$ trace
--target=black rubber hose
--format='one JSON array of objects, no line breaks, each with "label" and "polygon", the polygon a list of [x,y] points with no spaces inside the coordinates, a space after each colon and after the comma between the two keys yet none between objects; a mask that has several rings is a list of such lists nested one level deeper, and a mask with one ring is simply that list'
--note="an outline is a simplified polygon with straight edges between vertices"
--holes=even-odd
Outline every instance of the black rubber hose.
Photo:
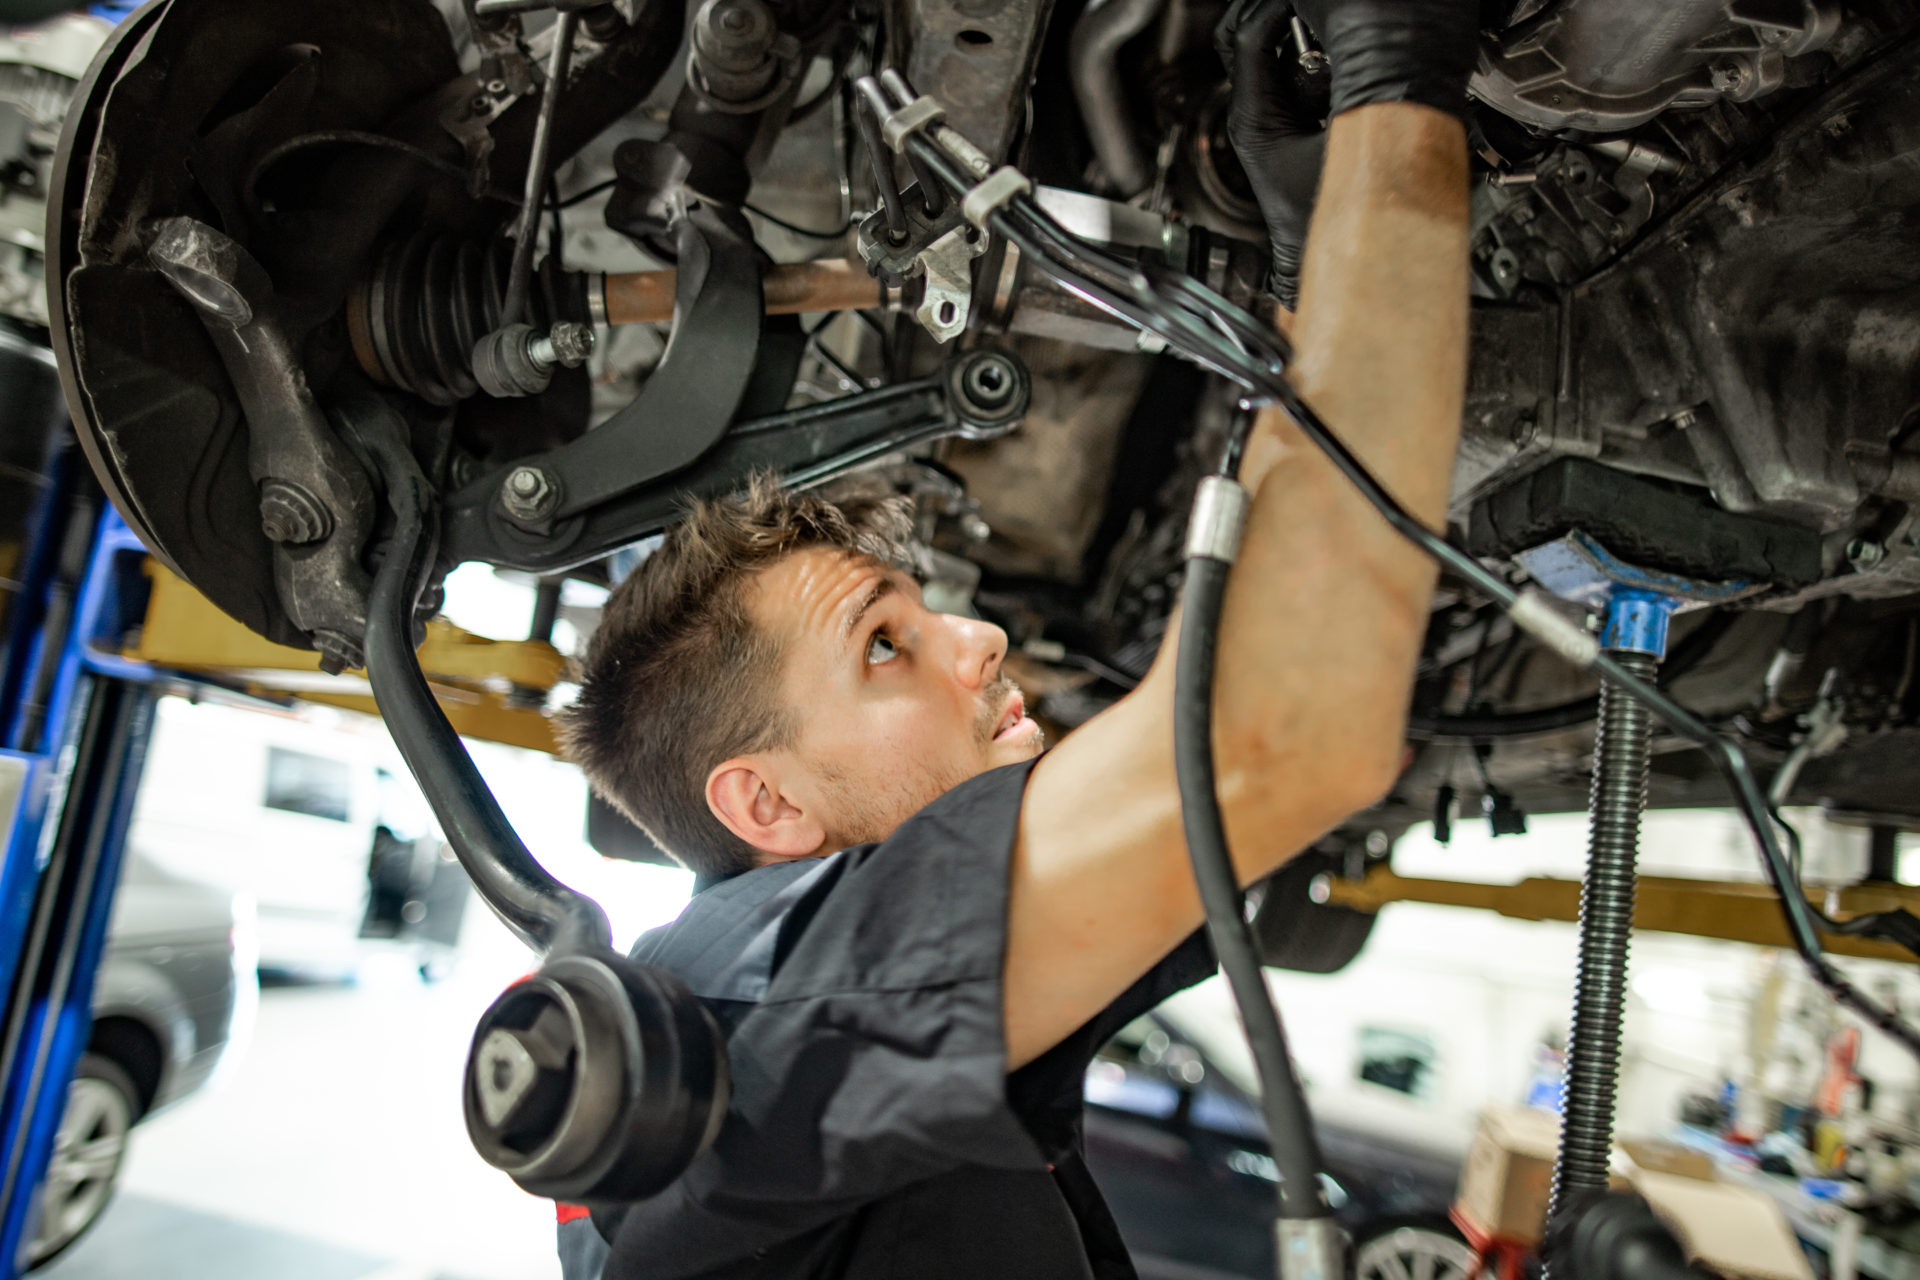
[{"label": "black rubber hose", "polygon": [[[1646,707],[1610,686],[1603,686],[1590,796],[1590,844],[1580,902],[1578,958],[1562,1111],[1560,1154],[1554,1173],[1549,1211],[1550,1221],[1578,1211],[1607,1192],[1634,907],[1639,824],[1645,805],[1651,749],[1652,717]],[[1622,653],[1618,661],[1646,680],[1653,678],[1655,663],[1650,655]]]},{"label": "black rubber hose", "polygon": [[1277,1189],[1279,1217],[1291,1219],[1319,1218],[1327,1214],[1319,1180],[1322,1162],[1311,1120],[1244,912],[1244,898],[1232,865],[1214,783],[1212,709],[1217,630],[1230,565],[1218,559],[1195,557],[1187,561],[1176,663],[1174,750],[1185,834],[1212,945],[1237,1003],[1260,1078],[1261,1105],[1280,1178]]},{"label": "black rubber hose", "polygon": [[[610,946],[611,931],[605,914],[595,902],[560,883],[534,859],[508,821],[434,697],[419,666],[412,638],[412,624],[424,574],[432,559],[430,487],[403,443],[404,424],[356,433],[379,469],[396,525],[371,589],[365,640],[367,674],[381,715],[449,842],[484,902],[530,947],[541,953]],[[381,413],[394,414],[375,394],[368,393],[356,399],[378,404]]]}]

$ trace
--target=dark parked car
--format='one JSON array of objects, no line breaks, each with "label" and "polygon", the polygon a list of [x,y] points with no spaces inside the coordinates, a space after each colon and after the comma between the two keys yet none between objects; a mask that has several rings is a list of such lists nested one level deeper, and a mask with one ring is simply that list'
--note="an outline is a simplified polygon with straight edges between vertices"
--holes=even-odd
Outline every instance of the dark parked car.
[{"label": "dark parked car", "polygon": [[204,1086],[232,1042],[249,1030],[257,996],[252,906],[227,890],[180,878],[129,849],[94,993],[92,1031],[70,1088],[47,1176],[39,1190],[39,1222],[26,1251],[29,1267],[45,1263],[73,1243],[101,1214],[113,1192],[133,1125]]},{"label": "dark parked car", "polygon": [[[1086,1145],[1090,1167],[1109,1202],[1143,1280],[1267,1280],[1275,1274],[1272,1229],[1276,1173],[1256,1100],[1229,1078],[1163,1010],[1131,1023],[1103,1049],[1086,1076]],[[1355,1240],[1356,1280],[1469,1280],[1472,1254],[1446,1216],[1459,1173],[1458,1161],[1324,1122],[1319,1128],[1328,1199]]]}]

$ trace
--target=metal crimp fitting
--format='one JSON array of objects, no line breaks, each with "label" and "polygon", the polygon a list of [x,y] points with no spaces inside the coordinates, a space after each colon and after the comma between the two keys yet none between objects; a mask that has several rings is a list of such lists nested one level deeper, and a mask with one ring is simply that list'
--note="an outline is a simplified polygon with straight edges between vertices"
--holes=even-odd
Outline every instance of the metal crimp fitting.
[{"label": "metal crimp fitting", "polygon": [[916,131],[944,121],[945,115],[944,109],[931,96],[921,95],[881,120],[881,136],[886,145],[897,154],[903,151],[906,137]]},{"label": "metal crimp fitting", "polygon": [[1341,1280],[1349,1274],[1348,1255],[1350,1246],[1346,1232],[1337,1219],[1328,1216],[1305,1219],[1280,1219],[1275,1222],[1276,1259],[1278,1274],[1288,1280]]},{"label": "metal crimp fitting", "polygon": [[1220,476],[1206,476],[1200,483],[1196,492],[1185,549],[1186,559],[1206,557],[1230,564],[1235,561],[1250,505],[1249,491],[1236,480]]},{"label": "metal crimp fitting", "polygon": [[962,212],[967,222],[979,229],[986,230],[989,217],[1017,196],[1031,193],[1032,183],[1024,174],[1010,166],[1002,166],[969,191],[962,203]]}]

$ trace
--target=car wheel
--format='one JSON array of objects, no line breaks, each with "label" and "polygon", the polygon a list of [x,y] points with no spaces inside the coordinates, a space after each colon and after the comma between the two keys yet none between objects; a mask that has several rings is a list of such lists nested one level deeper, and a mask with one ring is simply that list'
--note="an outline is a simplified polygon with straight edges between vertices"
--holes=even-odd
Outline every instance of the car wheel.
[{"label": "car wheel", "polygon": [[47,1173],[39,1195],[39,1223],[26,1255],[29,1268],[46,1263],[76,1241],[100,1216],[108,1202],[121,1168],[130,1130],[138,1114],[138,1091],[130,1075],[114,1061],[94,1053],[83,1054],[71,1083]]},{"label": "car wheel", "polygon": [[1451,1225],[1425,1221],[1382,1223],[1363,1232],[1356,1241],[1354,1253],[1354,1280],[1479,1280],[1474,1251]]}]

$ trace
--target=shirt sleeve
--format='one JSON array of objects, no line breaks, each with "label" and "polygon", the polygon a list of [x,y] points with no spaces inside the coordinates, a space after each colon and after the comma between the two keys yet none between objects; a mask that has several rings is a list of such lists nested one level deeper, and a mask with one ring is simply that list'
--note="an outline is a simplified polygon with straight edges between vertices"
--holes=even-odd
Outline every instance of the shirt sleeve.
[{"label": "shirt sleeve", "polygon": [[1002,985],[1010,860],[1030,763],[991,771],[948,791],[881,844],[844,851],[820,876],[783,926],[776,971],[763,997],[728,1036],[734,1098],[716,1144],[664,1193],[632,1207],[619,1227],[615,1256],[645,1256],[650,1276],[692,1275],[765,1250],[847,1215],[879,1196],[966,1165],[1026,1172],[1047,1168],[1041,1150],[1008,1104]]}]

